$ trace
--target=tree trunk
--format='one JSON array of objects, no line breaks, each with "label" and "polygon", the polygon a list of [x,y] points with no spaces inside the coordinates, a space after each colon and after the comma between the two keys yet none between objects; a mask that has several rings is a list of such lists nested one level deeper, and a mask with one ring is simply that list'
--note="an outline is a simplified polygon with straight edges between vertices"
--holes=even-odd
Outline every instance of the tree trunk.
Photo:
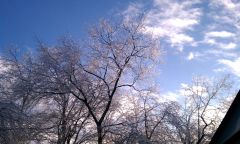
[{"label": "tree trunk", "polygon": [[98,144],[102,144],[103,142],[102,131],[102,127],[100,123],[99,125],[97,125],[98,141]]}]

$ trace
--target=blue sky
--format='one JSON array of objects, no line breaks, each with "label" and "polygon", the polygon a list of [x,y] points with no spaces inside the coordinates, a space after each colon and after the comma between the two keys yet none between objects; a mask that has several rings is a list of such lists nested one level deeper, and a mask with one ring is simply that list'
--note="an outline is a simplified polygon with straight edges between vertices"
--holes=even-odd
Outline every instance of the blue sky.
[{"label": "blue sky", "polygon": [[3,52],[6,47],[13,45],[23,49],[33,49],[36,45],[36,37],[50,44],[54,44],[59,37],[66,35],[71,36],[77,40],[83,39],[90,25],[95,23],[102,18],[117,17],[118,13],[126,16],[144,12],[146,13],[146,30],[154,36],[159,39],[160,45],[164,50],[163,63],[159,66],[160,70],[160,74],[156,81],[160,86],[161,91],[165,93],[172,93],[177,91],[183,83],[190,83],[192,76],[201,75],[210,77],[222,75],[228,73],[232,74],[234,78],[239,79],[240,75],[240,52],[239,48],[240,36],[240,0],[189,0],[185,1],[181,0],[122,0],[120,1],[112,0],[26,0],[22,1],[18,0],[0,0],[0,52]]}]

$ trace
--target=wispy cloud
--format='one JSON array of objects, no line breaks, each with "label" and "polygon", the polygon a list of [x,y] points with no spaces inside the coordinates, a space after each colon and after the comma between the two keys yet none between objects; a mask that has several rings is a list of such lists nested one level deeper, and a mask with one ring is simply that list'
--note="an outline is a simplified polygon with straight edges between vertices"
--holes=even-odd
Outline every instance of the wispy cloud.
[{"label": "wispy cloud", "polygon": [[[240,1],[226,0],[212,0],[210,3],[211,8],[217,13],[215,17],[214,17],[217,22],[219,23],[223,23],[228,24],[238,29],[240,29]],[[217,9],[221,9],[221,11],[217,11]]]},{"label": "wispy cloud", "polygon": [[240,66],[240,58],[236,58],[238,59],[230,60],[226,59],[222,59],[218,60],[219,63],[227,67],[228,69],[227,70],[231,72],[237,76],[240,77],[240,68],[239,70]]},{"label": "wispy cloud", "polygon": [[[199,3],[199,1],[186,1],[180,2],[176,0],[154,0],[151,6],[146,15],[146,32],[151,34],[155,37],[166,39],[169,44],[173,47],[176,47],[181,51],[185,45],[193,45],[195,40],[193,36],[189,35],[189,31],[193,30],[194,26],[199,24],[202,13],[201,9],[199,8],[194,7],[195,4]],[[128,8],[129,15],[130,14],[134,14],[131,12],[137,12],[138,8],[144,9],[138,5],[134,4],[131,4]],[[127,14],[126,11],[125,14]]]},{"label": "wispy cloud", "polygon": [[231,42],[227,44],[223,43],[219,43],[219,47],[226,50],[231,50],[236,48],[237,47],[236,43]]},{"label": "wispy cloud", "polygon": [[181,96],[183,96],[180,92],[180,90],[176,90],[178,91],[168,91],[164,92],[159,96],[160,95],[156,95],[156,97],[155,97],[158,102],[163,102],[176,101],[180,102],[181,101],[183,97]]},{"label": "wispy cloud", "polygon": [[205,34],[205,43],[210,45],[214,47],[214,49],[208,50],[207,53],[215,56],[216,60],[220,65],[219,64],[220,67],[215,69],[216,72],[226,71],[231,72],[236,75],[240,77],[240,60],[239,55],[238,46],[240,43],[239,37],[240,35],[240,1],[230,0],[213,0],[209,2],[209,9],[210,13],[209,16],[213,21],[214,22],[210,23],[211,26]]},{"label": "wispy cloud", "polygon": [[240,43],[240,1],[228,0],[213,0],[205,2],[198,0],[185,1],[171,0],[153,0],[146,5],[143,3],[132,3],[125,12],[126,15],[132,15],[135,13],[145,10],[146,14],[146,18],[145,29],[148,34],[151,34],[155,37],[169,44],[169,47],[174,47],[180,51],[187,50],[181,53],[186,61],[199,60],[208,60],[208,62],[220,67],[213,66],[216,72],[222,71],[224,66],[224,70],[226,70],[225,66],[235,74],[237,74],[236,65],[238,65],[240,60],[237,59],[239,54],[238,46]]},{"label": "wispy cloud", "polygon": [[190,61],[197,58],[201,56],[201,55],[203,55],[198,52],[189,52],[188,56],[185,58],[189,61]]},{"label": "wispy cloud", "polygon": [[221,38],[226,38],[235,36],[235,34],[227,31],[210,31],[212,32],[207,32],[206,35],[206,37],[210,37]]},{"label": "wispy cloud", "polygon": [[[235,38],[236,34],[228,31],[210,31],[206,33],[205,34],[203,43],[209,44],[211,47],[211,45],[217,47],[215,48],[220,48],[226,50],[231,50],[236,48],[237,46],[238,45],[234,42],[230,42],[233,41],[234,41],[234,36]],[[228,42],[223,43],[222,40],[227,40]]]},{"label": "wispy cloud", "polygon": [[227,51],[220,49],[211,49],[206,51],[205,52],[206,57],[207,56],[219,58],[223,58],[230,59],[235,58],[239,55],[238,54],[232,51]]}]

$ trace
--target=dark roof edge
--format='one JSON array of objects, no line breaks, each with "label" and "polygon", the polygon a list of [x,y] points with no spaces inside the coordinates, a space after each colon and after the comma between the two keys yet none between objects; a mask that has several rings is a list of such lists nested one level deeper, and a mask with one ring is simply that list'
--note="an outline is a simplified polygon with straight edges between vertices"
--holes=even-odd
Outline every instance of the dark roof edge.
[{"label": "dark roof edge", "polygon": [[[224,131],[225,127],[226,127],[228,122],[230,119],[235,107],[239,104],[240,100],[240,89],[236,96],[230,107],[222,121],[214,135],[211,140],[209,144],[216,144],[216,143],[218,139],[221,135],[222,131]],[[225,139],[227,140],[230,138]]]}]

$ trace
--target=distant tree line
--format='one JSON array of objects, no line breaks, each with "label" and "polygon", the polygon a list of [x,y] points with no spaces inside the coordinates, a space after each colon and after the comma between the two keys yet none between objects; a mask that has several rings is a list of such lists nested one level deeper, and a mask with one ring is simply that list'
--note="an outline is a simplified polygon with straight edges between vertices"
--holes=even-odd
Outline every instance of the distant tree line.
[{"label": "distant tree line", "polygon": [[157,40],[146,33],[144,27],[144,18],[135,18],[117,22],[110,22],[106,20],[101,21],[98,25],[91,28],[87,39],[81,45],[70,38],[62,38],[59,43],[54,46],[49,46],[42,42],[38,42],[38,46],[36,51],[21,54],[17,50],[11,49],[8,55],[1,56],[0,87],[0,144],[25,144],[32,143],[41,144],[45,143],[54,144],[101,144],[105,143],[122,144],[191,144],[195,143],[200,144],[209,142],[220,122],[223,114],[227,110],[229,105],[227,96],[231,95],[232,85],[228,76],[216,80],[212,80],[201,77],[194,77],[192,84],[185,85],[182,90],[183,99],[181,102],[173,101],[165,101],[161,100],[161,93],[154,96],[151,88],[151,84],[145,81],[151,76],[151,66],[158,65],[162,53]]}]

